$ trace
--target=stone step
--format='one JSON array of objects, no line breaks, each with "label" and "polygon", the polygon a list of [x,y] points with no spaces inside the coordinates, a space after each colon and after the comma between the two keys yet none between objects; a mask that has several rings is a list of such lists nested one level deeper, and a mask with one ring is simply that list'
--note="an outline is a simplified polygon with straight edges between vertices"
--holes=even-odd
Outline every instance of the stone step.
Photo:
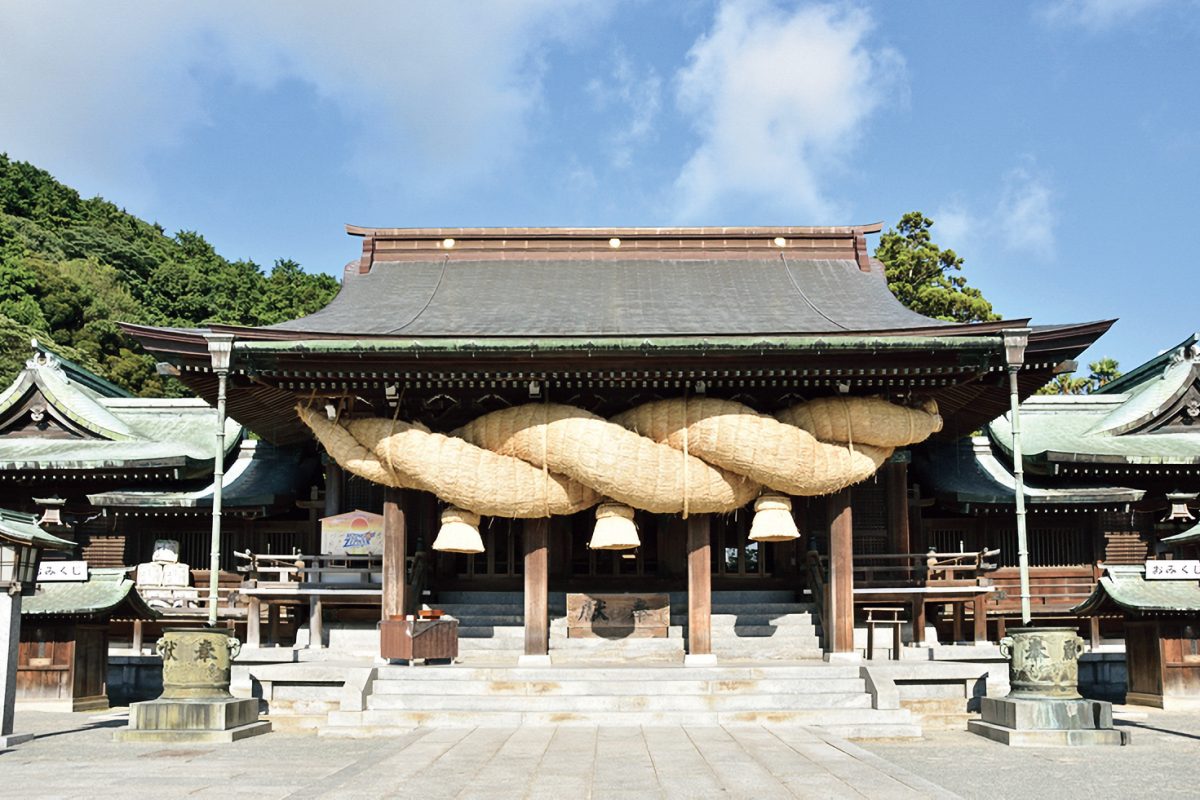
[{"label": "stone step", "polygon": [[712,636],[732,639],[743,638],[782,638],[815,637],[816,633],[812,626],[799,626],[743,625],[723,626],[711,626]]},{"label": "stone step", "polygon": [[542,681],[563,683],[574,681],[622,681],[644,686],[657,681],[687,680],[718,681],[774,680],[819,681],[829,679],[859,679],[860,667],[854,664],[833,664],[815,660],[807,663],[693,667],[675,666],[591,666],[511,668],[503,667],[436,665],[415,668],[399,665],[382,665],[377,668],[375,681],[411,682],[452,680],[461,681]]},{"label": "stone step", "polygon": [[705,712],[827,709],[832,708],[871,708],[871,697],[864,693],[827,692],[810,694],[696,695],[667,695],[653,694],[594,696],[587,695],[569,696],[527,696],[410,694],[372,695],[368,700],[367,710],[455,711],[502,712],[557,712],[578,713],[634,711]]},{"label": "stone step", "polygon": [[[647,682],[623,680],[427,680],[418,682],[403,680],[377,680],[372,685],[372,696],[399,695],[536,696],[630,696],[647,694]],[[814,680],[765,679],[723,680],[656,679],[652,686],[654,695],[710,696],[715,695],[773,695],[846,693],[861,694],[865,691],[863,679],[855,677]]]},{"label": "stone step", "polygon": [[399,709],[369,709],[361,712],[335,711],[329,713],[329,723],[320,735],[367,736],[384,735],[423,726],[436,727],[511,727],[526,724],[544,725],[629,726],[673,725],[700,726],[753,724],[766,725],[803,725],[853,733],[853,738],[920,736],[920,729],[907,710],[879,710],[868,708],[822,708],[816,709],[721,711],[606,711],[584,712],[556,711],[487,711],[469,710],[419,711]]}]

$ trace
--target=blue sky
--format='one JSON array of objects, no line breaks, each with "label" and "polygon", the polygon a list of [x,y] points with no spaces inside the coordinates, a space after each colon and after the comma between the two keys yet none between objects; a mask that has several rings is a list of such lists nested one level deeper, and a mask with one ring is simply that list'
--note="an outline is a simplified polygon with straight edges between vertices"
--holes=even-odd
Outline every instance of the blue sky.
[{"label": "blue sky", "polygon": [[0,0],[0,150],[47,169],[88,196],[96,193],[168,228],[200,230],[224,255],[268,265],[280,256],[335,275],[358,250],[341,226],[792,224],[895,223],[904,211],[920,209],[935,220],[935,240],[966,258],[966,274],[1004,315],[1046,323],[1121,317],[1117,325],[1082,361],[1110,354],[1129,368],[1200,328],[1194,308],[1192,233],[1200,208],[1200,4],[1193,0],[1050,0],[1040,3],[681,1],[518,0],[484,3],[315,3],[34,3]]}]

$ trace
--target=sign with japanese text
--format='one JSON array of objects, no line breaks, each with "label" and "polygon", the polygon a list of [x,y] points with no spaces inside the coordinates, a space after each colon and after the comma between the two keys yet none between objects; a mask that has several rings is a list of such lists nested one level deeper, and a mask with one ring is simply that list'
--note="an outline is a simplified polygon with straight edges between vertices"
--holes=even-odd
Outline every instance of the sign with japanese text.
[{"label": "sign with japanese text", "polygon": [[73,561],[43,560],[39,565],[37,582],[49,582],[88,581],[88,561]]},{"label": "sign with japanese text", "polygon": [[325,555],[383,555],[383,515],[357,510],[334,516],[323,518],[321,522],[321,553]]},{"label": "sign with japanese text", "polygon": [[665,594],[573,594],[567,594],[568,638],[663,638],[667,636],[670,619],[669,595]]},{"label": "sign with japanese text", "polygon": [[1150,579],[1159,579],[1200,580],[1200,560],[1147,560],[1145,568],[1145,578]]}]

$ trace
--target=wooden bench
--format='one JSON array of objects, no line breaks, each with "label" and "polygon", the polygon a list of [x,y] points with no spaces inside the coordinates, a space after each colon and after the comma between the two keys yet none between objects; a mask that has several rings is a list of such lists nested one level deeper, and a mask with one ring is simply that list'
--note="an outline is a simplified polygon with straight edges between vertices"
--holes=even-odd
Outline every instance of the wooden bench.
[{"label": "wooden bench", "polygon": [[905,622],[903,606],[866,606],[859,609],[865,612],[867,631],[866,658],[870,660],[874,660],[875,638],[876,627],[880,625],[890,627],[892,635],[891,659],[900,661],[901,653],[902,626]]}]

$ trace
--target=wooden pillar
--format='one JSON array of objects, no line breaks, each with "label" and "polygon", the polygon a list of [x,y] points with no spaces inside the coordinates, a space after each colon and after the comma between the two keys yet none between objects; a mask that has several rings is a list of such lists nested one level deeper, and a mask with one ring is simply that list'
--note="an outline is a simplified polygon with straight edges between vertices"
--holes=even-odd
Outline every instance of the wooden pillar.
[{"label": "wooden pillar", "polygon": [[907,463],[888,461],[885,466],[886,491],[887,499],[889,551],[893,553],[911,553],[909,521],[909,503],[907,483]]},{"label": "wooden pillar", "polygon": [[829,651],[833,653],[854,653],[853,546],[853,528],[850,489],[846,489],[827,496],[827,517],[829,521],[829,577],[826,610],[828,619],[824,621],[829,631]]},{"label": "wooden pillar", "polygon": [[550,519],[527,519],[524,523],[522,539],[524,547],[524,595],[525,635],[524,654],[528,657],[548,657],[549,640],[548,591],[548,549],[550,525]]},{"label": "wooden pillar", "polygon": [[926,607],[924,595],[918,594],[914,594],[912,601],[912,642],[914,646],[919,646],[923,645],[926,625]]},{"label": "wooden pillar", "polygon": [[975,643],[987,642],[987,617],[986,600],[987,596],[981,594],[976,597],[973,602],[973,627],[972,638]]},{"label": "wooden pillar", "polygon": [[400,505],[400,491],[390,488],[386,491],[383,506],[383,534],[384,544],[382,588],[382,619],[387,620],[394,616],[406,615],[408,610],[406,577],[406,524],[405,515]]},{"label": "wooden pillar", "polygon": [[952,624],[952,634],[953,642],[957,644],[964,641],[964,602],[951,602]]},{"label": "wooden pillar", "polygon": [[262,603],[260,598],[255,596],[250,596],[248,599],[247,610],[246,643],[248,647],[257,648],[261,647],[261,607]]},{"label": "wooden pillar", "polygon": [[[688,605],[688,657],[696,661],[711,660],[711,547],[710,542],[711,516],[702,514],[689,517],[687,521]],[[697,655],[704,658],[696,659]]]},{"label": "wooden pillar", "polygon": [[325,503],[324,516],[333,516],[341,513],[341,494],[343,482],[343,469],[329,457],[325,467]]},{"label": "wooden pillar", "polygon": [[277,603],[268,603],[268,643],[274,646],[279,646],[280,605]]}]

